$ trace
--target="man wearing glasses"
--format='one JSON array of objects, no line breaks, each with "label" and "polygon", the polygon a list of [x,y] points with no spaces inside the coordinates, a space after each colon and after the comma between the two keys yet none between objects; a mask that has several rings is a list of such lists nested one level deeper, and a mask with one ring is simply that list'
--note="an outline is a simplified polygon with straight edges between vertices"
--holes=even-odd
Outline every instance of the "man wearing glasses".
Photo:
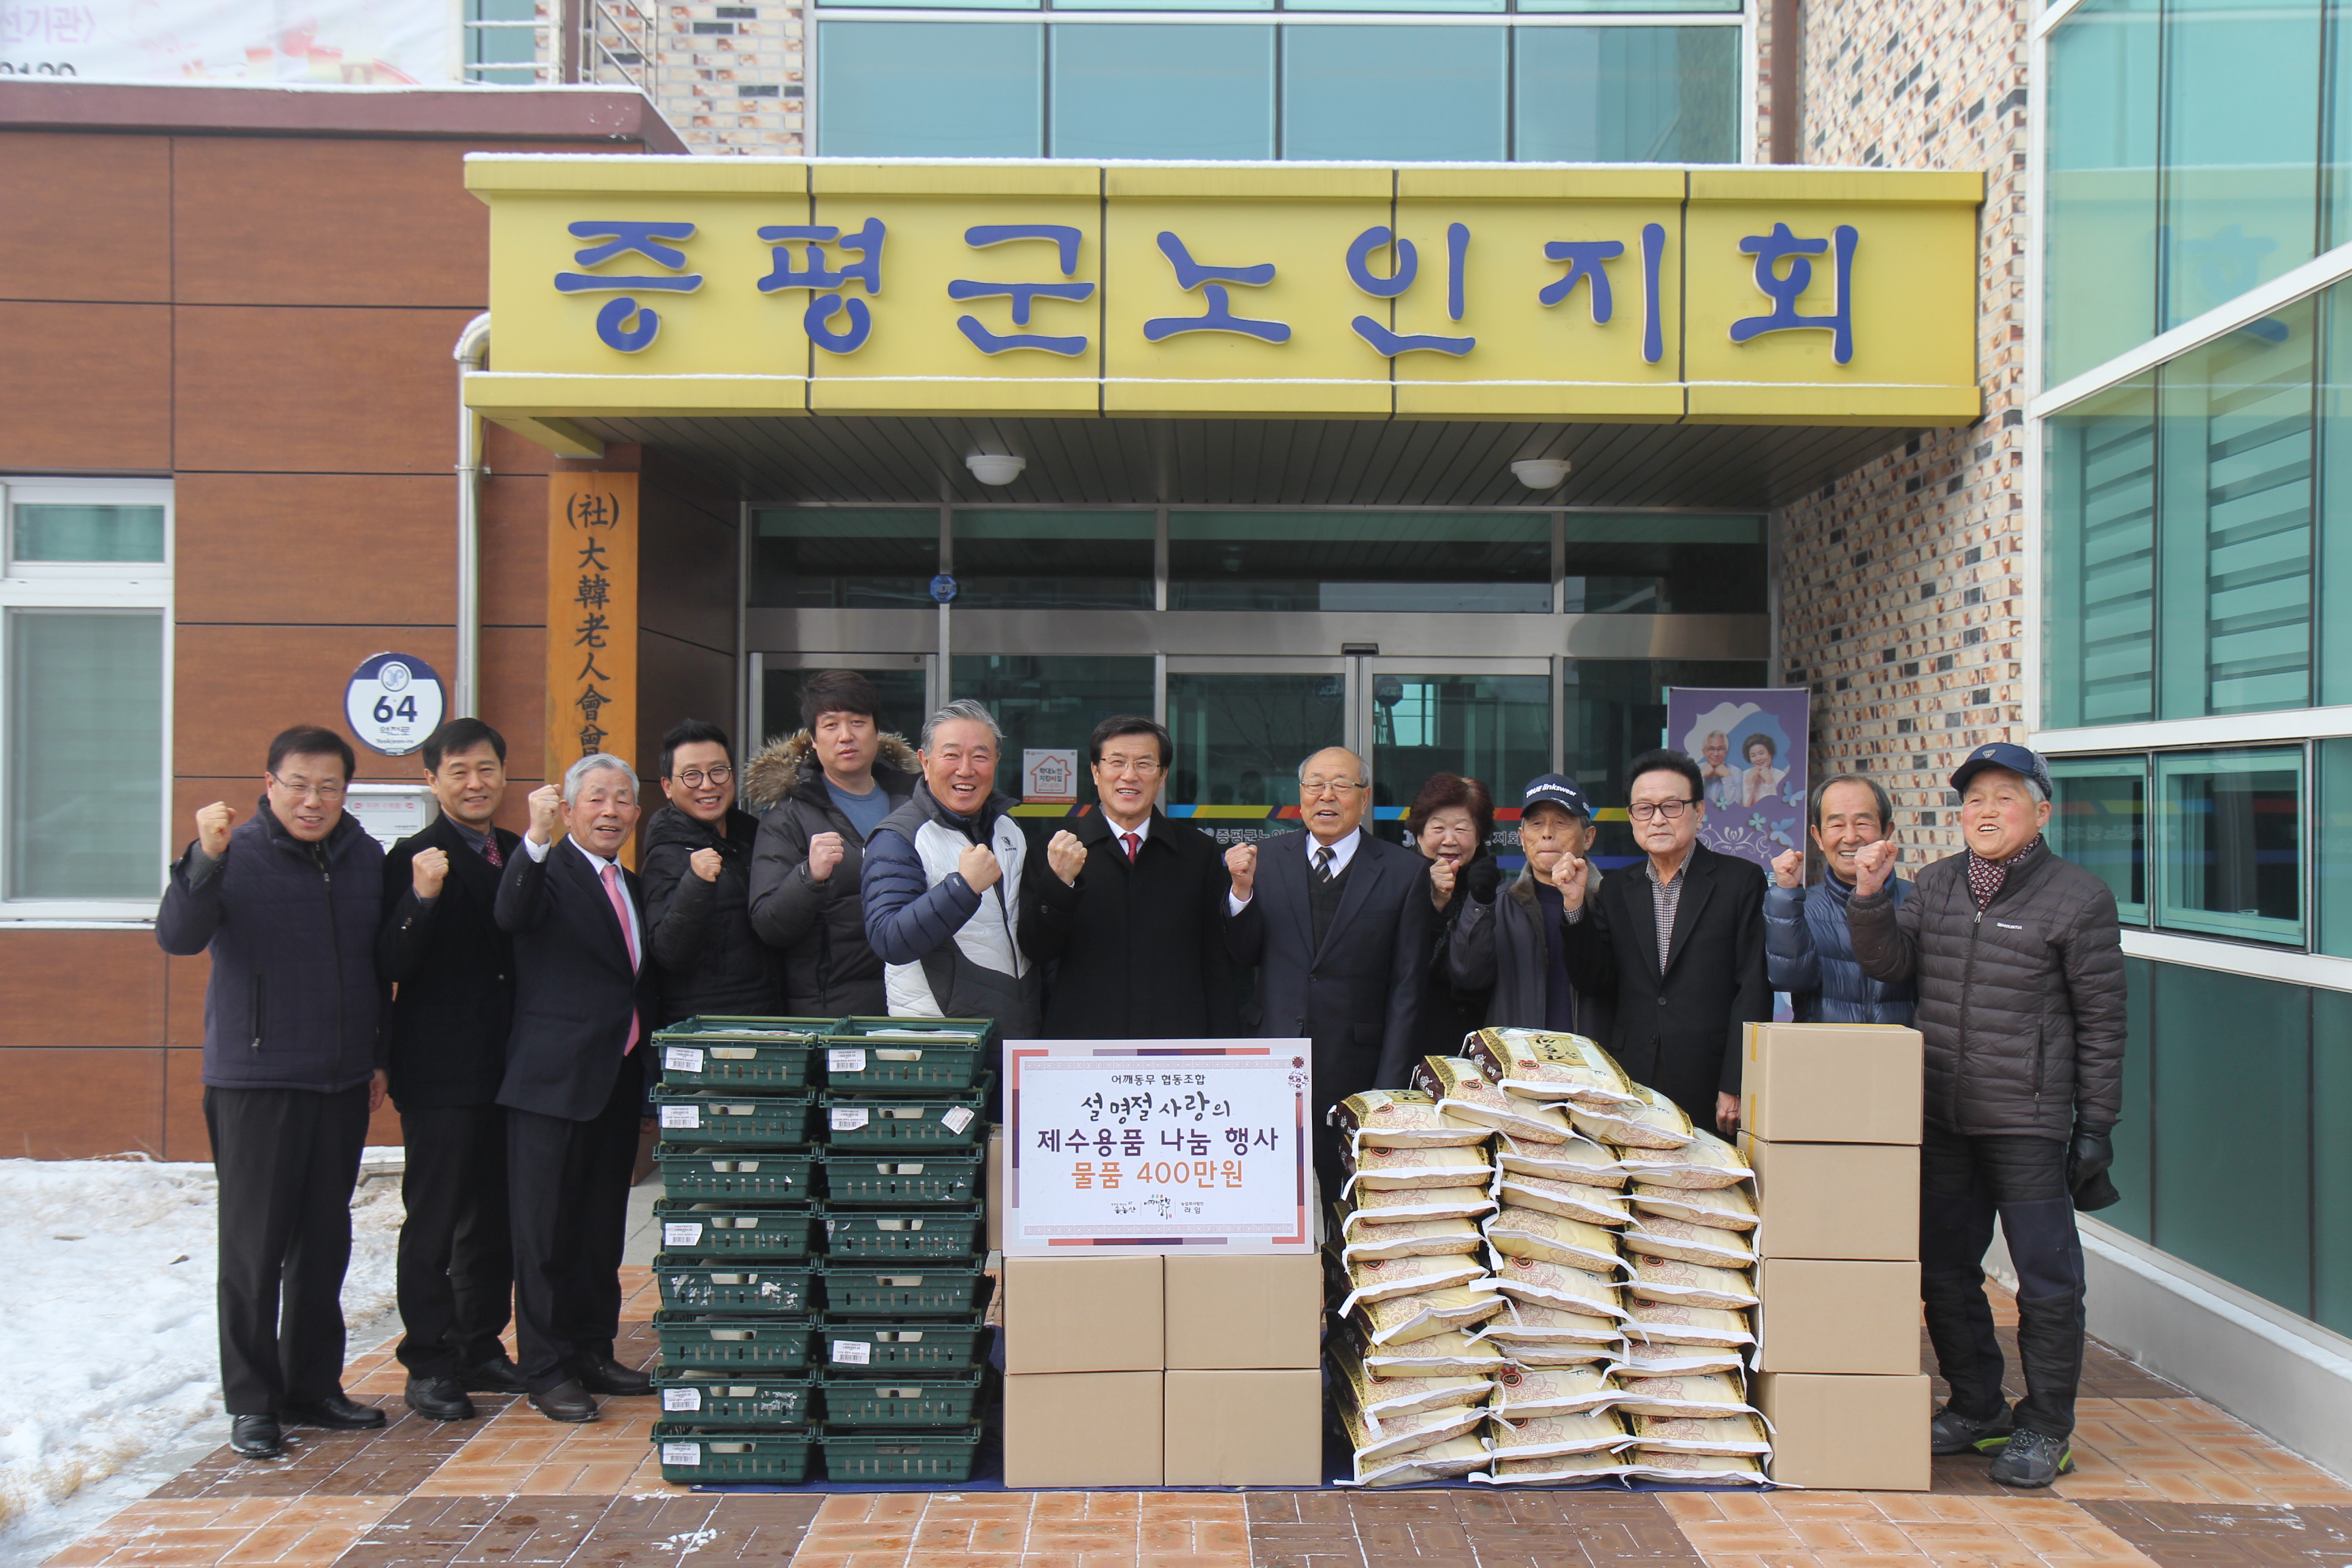
[{"label": "man wearing glasses", "polygon": [[1719,854],[1696,842],[1706,813],[1701,769],[1687,753],[1661,748],[1639,755],[1631,763],[1628,813],[1635,843],[1647,858],[1642,865],[1601,879],[1596,898],[1588,900],[1581,859],[1564,856],[1554,868],[1565,906],[1565,953],[1579,991],[1615,1000],[1614,1022],[1606,1044],[1630,1075],[1680,1104],[1696,1125],[1730,1135],[1738,1122],[1744,1024],[1770,1019],[1772,1001],[1766,976],[1763,871],[1748,860]]},{"label": "man wearing glasses", "polygon": [[1223,941],[1225,875],[1216,846],[1205,834],[1160,812],[1155,803],[1173,752],[1168,731],[1146,716],[1120,715],[1102,721],[1089,739],[1089,759],[1100,806],[1076,819],[1075,834],[1087,855],[1074,888],[1052,878],[1038,882],[1038,957],[1059,960],[1045,1009],[1045,1037],[1067,1039],[1196,1038],[1238,1034],[1237,998]]},{"label": "man wearing glasses", "polygon": [[749,910],[751,868],[760,821],[737,806],[732,749],[725,731],[708,721],[688,719],[663,736],[661,784],[667,800],[646,823],[640,876],[646,889],[647,922],[661,984],[658,1027],[698,1015],[773,1016],[782,1012],[782,958],[755,934]]},{"label": "man wearing glasses", "polygon": [[[1307,757],[1298,773],[1303,830],[1227,850],[1228,952],[1238,965],[1261,971],[1254,1023],[1258,1037],[1310,1038],[1316,1098],[1327,1107],[1368,1088],[1403,1088],[1409,1072],[1433,916],[1426,859],[1415,851],[1375,839],[1360,826],[1370,800],[1368,771],[1353,752],[1332,747]],[[1318,1116],[1317,1168],[1327,1192],[1338,1193],[1341,1177],[1336,1136]]]},{"label": "man wearing glasses", "polygon": [[350,1430],[383,1426],[383,1411],[348,1399],[341,1385],[346,1331],[339,1300],[352,1241],[349,1209],[371,1116],[386,1094],[379,1026],[385,997],[373,963],[384,853],[343,807],[355,756],[339,734],[310,725],[282,731],[268,746],[263,796],[254,816],[241,825],[228,804],[215,801],[195,813],[196,839],[172,869],[155,924],[159,945],[174,956],[210,952],[203,1067],[204,1109],[219,1184],[217,1313],[225,1400],[234,1451],[249,1459],[278,1457],[283,1424]]}]

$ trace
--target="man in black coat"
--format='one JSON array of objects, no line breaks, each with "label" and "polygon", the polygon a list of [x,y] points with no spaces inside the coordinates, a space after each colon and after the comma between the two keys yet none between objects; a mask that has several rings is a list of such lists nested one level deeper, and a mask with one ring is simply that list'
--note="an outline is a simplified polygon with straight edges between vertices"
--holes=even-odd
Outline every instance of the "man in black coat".
[{"label": "man in black coat", "polygon": [[1681,751],[1654,750],[1634,758],[1629,769],[1629,819],[1645,862],[1605,878],[1589,902],[1582,858],[1563,855],[1554,867],[1566,910],[1564,952],[1577,989],[1614,1001],[1614,1019],[1605,1044],[1631,1077],[1675,1100],[1696,1125],[1729,1135],[1737,1125],[1745,1024],[1770,1020],[1772,1001],[1765,973],[1764,873],[1755,863],[1713,851],[1696,841],[1706,813],[1700,766]]},{"label": "man in black coat", "polygon": [[1089,738],[1089,758],[1100,808],[1077,819],[1073,832],[1087,854],[1075,887],[1045,878],[1036,883],[1037,957],[1058,960],[1045,1004],[1045,1037],[1067,1039],[1194,1038],[1231,1036],[1239,1032],[1233,972],[1223,939],[1228,881],[1218,850],[1209,837],[1160,813],[1154,803],[1173,752],[1167,731],[1150,718],[1124,714],[1103,721]]},{"label": "man in black coat", "polygon": [[467,1420],[476,1415],[468,1392],[520,1394],[524,1386],[500,1340],[509,1317],[512,1275],[506,1186],[506,1112],[496,1103],[514,1005],[512,939],[496,925],[494,911],[502,869],[517,852],[519,837],[492,824],[506,792],[504,738],[470,716],[444,722],[422,745],[422,761],[440,813],[423,831],[397,843],[385,858],[385,917],[375,945],[378,973],[396,987],[389,1032],[389,1089],[400,1115],[405,1152],[396,1283],[404,1333],[396,1353],[408,1373],[404,1402],[431,1420]]},{"label": "man in black coat", "polygon": [[731,743],[722,728],[688,718],[663,736],[660,779],[667,801],[646,824],[642,868],[653,953],[661,977],[661,1000],[656,1019],[662,1027],[697,1015],[776,1016],[782,1007],[781,957],[755,935],[749,913],[750,871],[759,819],[737,808]]},{"label": "man in black coat", "polygon": [[622,1299],[617,1276],[625,1247],[628,1194],[638,1142],[655,984],[638,880],[615,859],[639,818],[636,776],[618,756],[595,752],[570,765],[562,783],[532,793],[529,832],[507,867],[497,898],[496,921],[515,939],[517,996],[499,1102],[507,1108],[519,1361],[532,1405],[551,1420],[576,1423],[598,1418],[591,1394],[645,1394],[651,1381],[613,1359]]},{"label": "man in black coat", "polygon": [[171,870],[155,923],[159,946],[175,956],[209,952],[203,1062],[203,1107],[219,1184],[217,1313],[224,1396],[234,1450],[245,1458],[277,1458],[285,1423],[351,1430],[383,1426],[383,1411],[348,1399],[341,1386],[346,1336],[340,1299],[352,1246],[350,1210],[370,1116],[384,1096],[380,1026],[383,993],[373,963],[384,860],[379,845],[342,809],[355,757],[333,731],[300,725],[270,742],[259,809],[243,825],[224,801],[196,812],[197,838]]},{"label": "man in black coat", "polygon": [[[1370,800],[1368,770],[1353,752],[1330,747],[1309,757],[1299,769],[1299,799],[1305,830],[1228,849],[1227,941],[1234,963],[1261,971],[1254,1016],[1244,1015],[1261,1037],[1306,1037],[1311,1041],[1315,1095],[1324,1108],[1368,1088],[1402,1088],[1409,1075],[1432,921],[1428,861],[1415,851],[1375,838],[1360,826]],[[1340,1179],[1337,1138],[1318,1114],[1316,1159],[1326,1190],[1336,1194]]]}]

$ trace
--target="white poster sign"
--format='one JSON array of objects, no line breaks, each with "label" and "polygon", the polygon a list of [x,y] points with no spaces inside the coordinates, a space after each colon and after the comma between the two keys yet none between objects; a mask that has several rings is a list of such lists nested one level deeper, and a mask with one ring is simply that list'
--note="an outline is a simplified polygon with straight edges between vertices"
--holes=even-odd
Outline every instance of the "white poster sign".
[{"label": "white poster sign", "polygon": [[1314,1247],[1309,1115],[1313,1098],[1308,1041],[1288,1040],[1017,1041],[1005,1045],[1007,1209],[1003,1248],[1011,1255],[1065,1254],[1081,1248],[1152,1254],[1201,1246],[1229,1253],[1309,1252]]},{"label": "white poster sign", "polygon": [[1023,797],[1025,804],[1076,804],[1078,774],[1077,753],[1075,749],[1025,749],[1023,753]]},{"label": "white poster sign", "polygon": [[342,85],[409,85],[453,81],[458,58],[457,7],[439,0],[0,0],[0,74],[124,82],[212,80]]}]

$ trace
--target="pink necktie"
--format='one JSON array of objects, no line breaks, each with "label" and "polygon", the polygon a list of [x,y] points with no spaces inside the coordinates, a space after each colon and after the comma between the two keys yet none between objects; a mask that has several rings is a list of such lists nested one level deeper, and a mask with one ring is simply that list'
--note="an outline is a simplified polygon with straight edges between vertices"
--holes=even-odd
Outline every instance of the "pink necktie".
[{"label": "pink necktie", "polygon": [[1125,847],[1127,858],[1133,863],[1139,852],[1139,835],[1133,832],[1126,832],[1121,835]]},{"label": "pink necktie", "polygon": [[[619,869],[615,865],[608,864],[603,868],[602,880],[625,936],[634,973],[640,965],[637,939],[621,888]],[[624,1052],[625,1056],[632,1052],[639,1037],[639,1021],[633,1006],[629,1032]]]}]

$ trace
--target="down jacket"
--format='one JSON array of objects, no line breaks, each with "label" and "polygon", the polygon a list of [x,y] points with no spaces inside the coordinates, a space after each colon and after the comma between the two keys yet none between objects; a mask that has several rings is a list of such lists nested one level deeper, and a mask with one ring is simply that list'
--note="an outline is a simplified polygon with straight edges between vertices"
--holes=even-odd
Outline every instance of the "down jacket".
[{"label": "down jacket", "polygon": [[[667,803],[653,814],[645,832],[639,874],[646,898],[645,921],[660,974],[660,1000],[655,1022],[664,1027],[694,1016],[775,1016],[782,1003],[782,957],[756,936],[748,915],[749,874],[758,819],[731,807],[721,830]],[[721,855],[721,871],[716,881],[705,881],[691,869],[691,856],[707,847]]]},{"label": "down jacket", "polygon": [[[832,800],[807,731],[765,746],[747,768],[740,796],[746,809],[762,816],[751,859],[749,892],[751,922],[761,941],[783,952],[783,1009],[793,1016],[880,1016],[886,1013],[883,964],[866,942],[861,895],[864,840]],[[917,755],[901,737],[885,734],[872,777],[897,808],[908,799],[919,773]],[[810,839],[822,832],[839,833],[845,843],[844,859],[824,881],[813,880],[806,872]]]},{"label": "down jacket", "polygon": [[1923,868],[1908,899],[1897,905],[1887,890],[1847,901],[1854,952],[1865,973],[1883,982],[1916,981],[1916,1024],[1926,1041],[1926,1118],[1948,1131],[1968,1135],[2024,1135],[2066,1140],[2077,1118],[2093,1126],[2112,1127],[2121,1112],[2120,1072],[2126,1031],[2126,995],[2116,907],[2107,885],[2036,842],[2011,866],[2002,886],[1980,914],[1967,878],[1966,850]]},{"label": "down jacket", "polygon": [[[1846,910],[1853,889],[1832,874],[1816,887],[1786,889],[1775,882],[1767,888],[1765,909],[1768,981],[1775,989],[1791,994],[1796,1021],[1908,1026],[1912,1023],[1916,1001],[1911,982],[1883,982],[1865,974],[1854,958]],[[1899,907],[1911,895],[1911,883],[1892,879],[1885,891]]]}]

